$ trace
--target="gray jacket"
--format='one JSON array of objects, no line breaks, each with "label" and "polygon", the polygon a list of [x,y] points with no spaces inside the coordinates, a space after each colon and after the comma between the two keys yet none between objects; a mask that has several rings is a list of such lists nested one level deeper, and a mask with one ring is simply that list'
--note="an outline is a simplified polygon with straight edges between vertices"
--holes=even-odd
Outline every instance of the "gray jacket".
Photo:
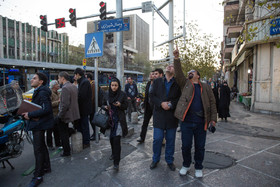
[{"label": "gray jacket", "polygon": [[78,103],[78,91],[77,87],[73,85],[69,82],[67,82],[63,85],[62,90],[60,95],[60,99],[59,112],[58,117],[65,123],[73,122],[74,121],[80,118],[79,108]]}]

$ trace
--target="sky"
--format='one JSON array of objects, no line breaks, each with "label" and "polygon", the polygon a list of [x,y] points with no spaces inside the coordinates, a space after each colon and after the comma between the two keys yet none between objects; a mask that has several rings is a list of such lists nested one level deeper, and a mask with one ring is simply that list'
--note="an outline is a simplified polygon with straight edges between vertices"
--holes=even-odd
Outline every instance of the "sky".
[{"label": "sky", "polygon": [[[0,15],[19,21],[28,23],[34,26],[41,27],[40,22],[39,15],[47,15],[48,23],[54,23],[56,18],[64,18],[69,21],[69,8],[76,8],[76,15],[78,18],[95,14],[99,14],[99,4],[101,0],[50,0],[46,1],[38,0],[0,0]],[[223,36],[223,7],[221,4],[222,0],[185,0],[186,20],[187,23],[193,21],[197,23],[202,33],[211,34],[221,43]],[[66,28],[62,28],[56,29],[54,24],[48,27],[49,30],[55,30],[59,33],[67,33],[69,37],[69,43],[72,45],[84,44],[85,36],[87,29],[87,22],[92,21],[99,20],[99,17],[77,20],[77,28],[70,25],[70,22],[66,23]],[[168,25],[155,13],[154,27],[155,45],[165,42],[168,38]],[[139,16],[150,25],[150,59],[152,60],[164,58],[160,55],[159,48],[155,48],[154,56],[152,52],[152,13],[144,13],[140,10],[135,10],[137,11],[124,12],[123,15],[136,14]],[[183,26],[183,0],[174,0],[174,22],[176,21]],[[141,6],[142,3],[150,0],[123,0],[123,9],[137,7]],[[103,0],[107,5],[107,11],[116,10],[116,0]],[[161,10],[167,19],[168,19],[169,4]],[[153,0],[154,4],[159,7],[168,0]]]}]

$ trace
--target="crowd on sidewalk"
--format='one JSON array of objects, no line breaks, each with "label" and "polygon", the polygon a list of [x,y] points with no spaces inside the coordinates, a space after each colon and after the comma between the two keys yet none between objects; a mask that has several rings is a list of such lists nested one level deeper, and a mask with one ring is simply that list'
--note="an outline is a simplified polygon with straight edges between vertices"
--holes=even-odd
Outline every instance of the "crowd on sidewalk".
[{"label": "crowd on sidewalk", "polygon": [[[178,48],[174,52],[174,64],[170,64],[166,67],[165,72],[159,68],[151,72],[149,77],[150,81],[146,85],[144,104],[144,119],[139,139],[137,140],[140,144],[145,142],[149,121],[153,116],[153,155],[150,169],[156,168],[161,156],[162,144],[165,143],[165,160],[170,170],[175,171],[176,167],[174,163],[175,140],[178,124],[180,125],[182,144],[182,152],[183,162],[179,174],[185,176],[190,169],[192,161],[191,155],[192,143],[194,138],[195,155],[194,153],[195,166],[195,177],[202,177],[203,162],[205,150],[206,133],[208,128],[214,133],[217,120],[217,110],[220,118],[227,120],[229,113],[230,94],[226,81],[219,85],[211,81],[207,84],[200,81],[200,73],[196,70],[192,70],[188,72],[188,77],[185,77],[182,71]],[[51,171],[51,166],[48,150],[54,150],[54,145],[58,147],[62,146],[63,150],[62,157],[67,157],[71,155],[71,151],[69,139],[70,135],[76,130],[82,133],[82,137],[83,149],[90,147],[90,140],[94,141],[97,134],[95,125],[93,122],[95,112],[95,84],[92,73],[85,73],[82,69],[78,68],[74,71],[74,83],[70,83],[70,75],[66,72],[60,72],[58,76],[58,80],[51,81],[49,87],[47,84],[48,80],[45,74],[39,72],[35,74],[31,81],[31,85],[35,90],[31,101],[43,107],[42,109],[32,112],[22,114],[25,119],[29,121],[28,130],[33,132],[35,163],[35,171],[30,186],[38,186],[43,180],[43,175]],[[119,171],[119,167],[121,151],[121,137],[125,137],[128,134],[126,112],[129,121],[131,121],[131,113],[136,110],[136,99],[138,95],[138,89],[132,77],[128,77],[127,82],[123,92],[121,89],[121,82],[116,78],[112,78],[110,83],[108,92],[104,93],[102,89],[98,88],[98,106],[110,112],[110,128],[99,130],[104,133],[109,132],[112,154],[110,158],[113,162],[115,171]],[[90,124],[94,133],[90,136],[89,124]],[[73,125],[74,129],[69,128],[70,121]],[[58,91],[61,86],[61,92]]]}]

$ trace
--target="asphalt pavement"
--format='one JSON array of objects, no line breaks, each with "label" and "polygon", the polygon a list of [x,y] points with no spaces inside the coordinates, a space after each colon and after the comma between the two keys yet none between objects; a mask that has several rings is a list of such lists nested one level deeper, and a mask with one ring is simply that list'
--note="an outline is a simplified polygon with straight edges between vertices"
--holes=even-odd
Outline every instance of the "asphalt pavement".
[{"label": "asphalt pavement", "polygon": [[[110,144],[108,138],[101,135],[101,139],[99,143],[91,142],[91,147],[86,149],[79,153],[72,154],[71,157],[63,158],[59,157],[59,151],[51,152],[53,155],[51,159],[52,168],[52,172],[44,176],[44,182],[39,186],[67,186],[71,187],[84,186],[119,186],[123,187],[164,186],[211,186],[215,187],[220,186],[224,186],[228,187],[233,186],[244,187],[270,186],[280,187],[280,116],[255,113],[248,111],[239,103],[232,102],[230,108],[231,117],[226,122],[219,119],[215,133],[207,133],[205,160],[204,164],[205,168],[203,171],[204,177],[200,179],[194,177],[194,168],[191,164],[191,169],[188,175],[184,176],[179,176],[179,171],[182,165],[181,141],[180,132],[177,132],[174,163],[176,167],[176,171],[171,171],[168,167],[164,159],[164,147],[163,145],[161,160],[156,169],[150,170],[149,166],[152,160],[152,132],[153,134],[152,121],[150,124],[146,140],[142,145],[136,141],[139,137],[140,132],[143,119],[142,118],[137,125],[128,124],[134,129],[134,133],[129,137],[122,139],[122,152],[119,172],[113,171],[113,163],[109,158],[111,154]],[[32,174],[25,176],[21,175],[34,166],[34,159],[32,146],[26,143],[23,155],[10,161],[17,169],[11,170],[8,165],[7,168],[0,168],[0,186],[27,186],[32,177]]]}]

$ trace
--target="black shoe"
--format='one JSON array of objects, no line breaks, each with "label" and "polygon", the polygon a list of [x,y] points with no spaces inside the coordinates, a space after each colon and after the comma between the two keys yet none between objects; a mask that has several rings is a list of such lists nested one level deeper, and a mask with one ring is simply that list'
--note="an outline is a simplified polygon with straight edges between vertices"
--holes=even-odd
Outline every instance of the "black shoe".
[{"label": "black shoe", "polygon": [[112,154],[109,158],[109,160],[113,160],[114,158]]},{"label": "black shoe", "polygon": [[51,172],[51,168],[44,168],[44,173],[47,174],[45,173],[50,173]]},{"label": "black shoe", "polygon": [[150,166],[150,168],[151,170],[157,167],[158,162],[155,162],[153,161]]},{"label": "black shoe", "polygon": [[172,163],[171,164],[167,164],[171,171],[175,171],[176,169],[175,165]]},{"label": "black shoe", "polygon": [[95,138],[96,140],[94,133],[90,138],[91,141],[95,141]]},{"label": "black shoe", "polygon": [[116,171],[119,171],[119,165],[114,165],[113,169]]},{"label": "black shoe", "polygon": [[137,140],[137,142],[142,143],[144,143],[144,140],[141,138]]},{"label": "black shoe", "polygon": [[70,156],[70,152],[69,154],[63,153],[59,155],[62,157],[66,157]]},{"label": "black shoe", "polygon": [[90,144],[83,144],[83,149],[89,148],[90,146]]},{"label": "black shoe", "polygon": [[43,177],[35,177],[33,178],[32,179],[30,183],[29,182],[29,187],[35,187],[42,183],[43,181]]},{"label": "black shoe", "polygon": [[52,146],[50,146],[47,148],[51,151],[55,150],[56,149]]}]

